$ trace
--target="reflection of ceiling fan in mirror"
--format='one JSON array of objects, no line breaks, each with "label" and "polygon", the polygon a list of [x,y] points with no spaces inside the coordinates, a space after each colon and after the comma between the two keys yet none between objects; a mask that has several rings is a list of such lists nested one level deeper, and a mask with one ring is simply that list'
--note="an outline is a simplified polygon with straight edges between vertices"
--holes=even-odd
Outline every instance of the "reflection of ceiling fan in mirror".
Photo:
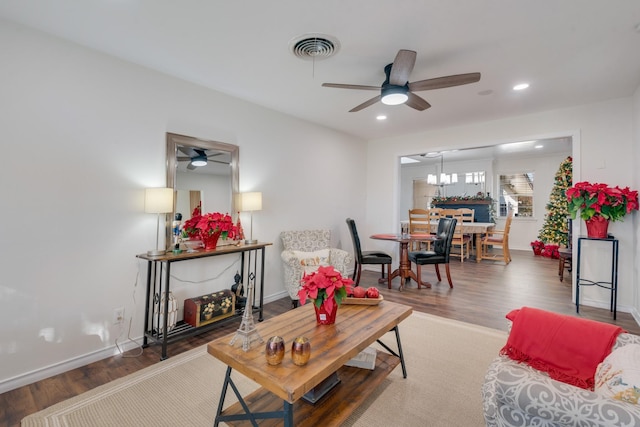
[{"label": "reflection of ceiling fan in mirror", "polygon": [[347,84],[323,83],[322,86],[335,88],[380,91],[380,95],[370,99],[350,110],[350,112],[357,112],[380,101],[387,105],[405,104],[415,110],[422,111],[431,107],[428,102],[413,92],[445,88],[478,82],[481,76],[478,72],[456,75],[451,75],[412,82],[408,81],[416,60],[416,52],[409,50],[400,50],[397,54],[393,63],[387,65],[384,69],[386,78],[381,86],[370,86]]},{"label": "reflection of ceiling fan in mirror", "polygon": [[210,162],[211,162],[229,165],[228,161],[217,160],[213,158],[226,154],[223,152],[189,147],[182,146],[177,149],[187,156],[183,157],[178,156],[177,159],[180,162],[189,162],[186,169],[193,170],[199,167],[206,166]]}]

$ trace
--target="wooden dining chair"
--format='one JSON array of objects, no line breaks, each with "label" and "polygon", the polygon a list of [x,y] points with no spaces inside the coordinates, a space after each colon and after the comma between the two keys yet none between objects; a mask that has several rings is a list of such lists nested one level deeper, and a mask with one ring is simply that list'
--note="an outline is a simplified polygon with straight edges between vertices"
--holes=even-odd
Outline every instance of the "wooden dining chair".
[{"label": "wooden dining chair", "polygon": [[475,210],[470,208],[459,208],[458,211],[462,216],[463,220],[463,222],[474,222],[475,218]]},{"label": "wooden dining chair", "polygon": [[[431,227],[430,224],[429,210],[423,209],[411,209],[409,212],[409,234],[430,234]],[[419,250],[423,248],[429,250],[431,241],[420,241],[416,240],[411,242],[410,250]]]},{"label": "wooden dining chair", "polygon": [[437,240],[433,241],[433,251],[415,251],[409,252],[409,258],[410,262],[416,265],[416,272],[418,280],[418,286],[419,290],[423,286],[430,288],[431,284],[426,284],[422,282],[421,269],[422,265],[427,265],[431,264],[435,265],[436,274],[439,282],[442,280],[439,268],[439,264],[444,264],[448,281],[450,288],[454,288],[451,276],[449,263],[451,251],[453,235],[456,227],[457,219],[442,217],[438,222]]},{"label": "wooden dining chair", "polygon": [[387,280],[388,288],[391,289],[391,270],[392,258],[390,254],[382,251],[362,251],[360,241],[355,222],[353,219],[347,217],[346,222],[349,228],[354,248],[354,252],[355,264],[352,279],[354,282],[354,286],[358,286],[361,276],[361,269],[363,264],[381,264],[381,278],[384,279],[385,275],[384,270],[384,266],[387,265]]},{"label": "wooden dining chair", "polygon": [[431,227],[430,230],[430,234],[434,234],[433,235],[437,234],[437,231],[440,217],[441,217],[442,208],[432,208],[430,209],[429,210],[429,222]]},{"label": "wooden dining chair", "polygon": [[[489,230],[485,236],[481,239],[481,247],[479,249],[481,253],[481,259],[501,260],[508,264],[511,262],[511,258],[509,248],[509,233],[513,216],[513,211],[511,209],[507,216],[504,230]],[[498,253],[490,253],[490,250],[497,246],[503,249]]]},{"label": "wooden dining chair", "polygon": [[[470,257],[471,236],[463,234],[463,226],[464,218],[460,209],[443,209],[441,213],[441,217],[454,218],[457,220],[457,225],[452,238],[452,249],[451,256],[459,257],[462,263],[465,259]],[[459,248],[459,252],[453,250]]]},{"label": "wooden dining chair", "polygon": [[[475,210],[470,208],[459,208],[458,210],[462,217],[463,226],[465,222],[466,223],[473,223],[475,220]],[[474,245],[473,233],[465,233],[466,239],[468,239],[468,254],[469,256]]]}]

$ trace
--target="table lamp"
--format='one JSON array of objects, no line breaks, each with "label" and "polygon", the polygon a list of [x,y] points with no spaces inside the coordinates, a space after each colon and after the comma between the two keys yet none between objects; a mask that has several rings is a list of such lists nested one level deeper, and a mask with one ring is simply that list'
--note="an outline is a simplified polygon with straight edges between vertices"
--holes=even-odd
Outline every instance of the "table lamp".
[{"label": "table lamp", "polygon": [[245,244],[256,244],[258,240],[254,240],[252,236],[252,221],[253,211],[257,211],[262,210],[262,192],[247,192],[240,194],[240,206],[242,211],[251,213],[250,222],[250,239],[245,240]]},{"label": "table lamp", "polygon": [[147,251],[147,255],[152,256],[157,256],[165,254],[166,250],[160,250],[159,247],[160,221],[160,214],[165,214],[173,211],[173,200],[174,192],[173,188],[147,188],[145,191],[145,213],[153,213],[157,214],[157,224],[156,249]]}]

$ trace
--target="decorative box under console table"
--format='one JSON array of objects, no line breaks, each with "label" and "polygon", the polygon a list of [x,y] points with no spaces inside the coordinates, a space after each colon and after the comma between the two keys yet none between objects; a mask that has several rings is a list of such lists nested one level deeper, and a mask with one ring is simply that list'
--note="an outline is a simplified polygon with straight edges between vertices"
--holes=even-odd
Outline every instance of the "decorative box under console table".
[{"label": "decorative box under console table", "polygon": [[[617,286],[618,264],[618,251],[619,241],[614,238],[600,238],[584,237],[580,236],[578,242],[576,276],[576,312],[579,313],[580,297],[580,286],[597,286],[611,291],[610,306],[610,310],[613,314],[613,319],[616,320],[617,306]],[[581,276],[581,259],[582,245],[585,240],[594,242],[610,244],[612,253],[611,258],[611,278],[609,282],[603,281],[592,281]]]},{"label": "decorative box under console table", "polygon": [[[233,254],[241,254],[241,273],[243,289],[248,289],[249,281],[253,281],[255,289],[253,301],[248,302],[251,306],[253,311],[259,313],[258,321],[263,321],[263,303],[265,248],[272,243],[259,242],[255,244],[249,244],[220,246],[213,250],[201,250],[197,252],[186,252],[175,254],[171,252],[158,256],[152,256],[145,254],[137,255],[137,258],[148,260],[144,332],[143,347],[147,347],[150,341],[162,344],[161,360],[167,359],[167,344],[182,338],[200,333],[214,327],[219,324],[242,316],[242,311],[233,307],[234,314],[216,322],[208,323],[203,326],[195,327],[184,321],[178,322],[173,329],[168,325],[170,292],[170,267],[172,263],[177,262]],[[154,313],[154,306],[162,301],[164,306]],[[259,303],[256,306],[256,295]],[[156,329],[153,325],[160,325]]]}]

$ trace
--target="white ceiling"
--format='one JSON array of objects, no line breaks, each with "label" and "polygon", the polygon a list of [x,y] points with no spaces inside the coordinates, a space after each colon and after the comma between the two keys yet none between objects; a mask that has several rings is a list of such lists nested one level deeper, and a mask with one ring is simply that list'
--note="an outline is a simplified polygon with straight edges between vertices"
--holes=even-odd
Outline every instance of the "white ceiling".
[{"label": "white ceiling", "polygon": [[[312,2],[303,0],[244,0],[240,1],[164,0],[5,0],[0,3],[0,16],[177,77],[297,117],[367,139],[399,135],[629,96],[640,84],[640,0],[393,0],[325,0]],[[399,49],[417,50],[417,61],[409,81],[480,71],[482,78],[478,83],[417,93],[433,105],[422,113],[405,106],[385,106],[380,103],[353,114],[349,110],[377,94],[373,92],[320,87],[323,82],[380,85],[384,79],[383,67],[392,61]],[[292,56],[288,42],[305,33],[323,33],[337,38],[342,46],[335,56],[314,63]],[[530,90],[513,92],[512,85],[525,81],[531,84]],[[379,113],[389,116],[385,123],[374,120]]]}]

